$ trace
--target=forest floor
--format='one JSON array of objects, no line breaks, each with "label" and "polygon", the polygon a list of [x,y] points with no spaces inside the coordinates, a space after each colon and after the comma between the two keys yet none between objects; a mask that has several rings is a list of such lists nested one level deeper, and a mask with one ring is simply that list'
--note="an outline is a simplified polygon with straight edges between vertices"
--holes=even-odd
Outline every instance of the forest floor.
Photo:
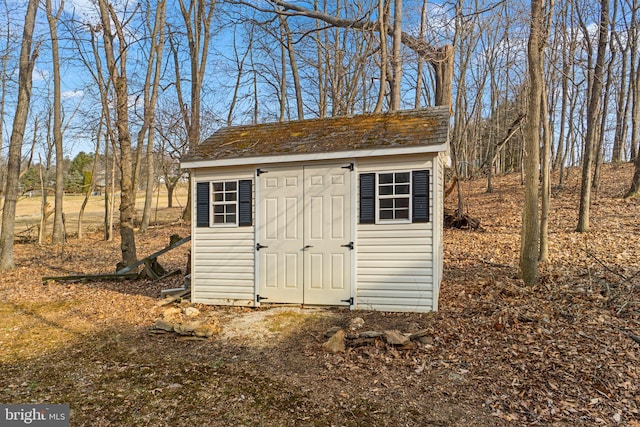
[{"label": "forest floor", "polygon": [[[70,239],[62,252],[60,247],[20,244],[15,247],[17,269],[0,275],[0,403],[69,403],[73,426],[315,425],[320,426],[531,425],[615,425],[640,426],[640,344],[632,338],[640,334],[640,199],[621,199],[632,174],[632,166],[605,167],[599,192],[593,196],[590,233],[576,233],[580,173],[573,169],[564,189],[554,192],[550,220],[550,260],[541,266],[540,284],[526,288],[517,277],[522,191],[517,175],[494,178],[495,192],[487,195],[484,180],[462,182],[464,204],[470,216],[481,219],[484,231],[445,230],[444,276],[438,313],[407,314],[292,307],[265,309],[224,308],[180,303],[176,308],[194,307],[220,327],[219,333],[203,341],[171,333],[155,335],[151,327],[168,307],[158,307],[159,290],[181,284],[181,275],[156,284],[146,281],[59,284],[41,282],[42,275],[110,272],[119,258],[119,242],[102,242],[98,233],[81,240]],[[364,320],[363,330],[428,331],[427,339],[410,349],[396,349],[380,341],[335,354],[324,352],[325,331],[336,326],[346,328],[356,316]],[[139,257],[164,247],[172,234],[188,235],[188,227],[176,225],[155,228],[137,238]],[[159,258],[167,269],[185,267],[187,244]],[[451,208],[456,201],[455,193],[446,202]]]}]

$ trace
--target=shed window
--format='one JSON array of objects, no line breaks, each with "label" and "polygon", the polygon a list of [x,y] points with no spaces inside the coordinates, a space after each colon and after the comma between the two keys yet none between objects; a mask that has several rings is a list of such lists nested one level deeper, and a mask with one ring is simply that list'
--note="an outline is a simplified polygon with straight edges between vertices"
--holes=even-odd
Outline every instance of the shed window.
[{"label": "shed window", "polygon": [[408,221],[410,217],[410,205],[411,187],[410,172],[393,172],[391,173],[379,173],[377,190],[378,192],[378,219],[381,221]]},{"label": "shed window", "polygon": [[201,182],[196,183],[196,227],[224,226],[253,226],[252,203],[252,180],[233,180],[231,181]]},{"label": "shed window", "polygon": [[238,199],[238,181],[226,181],[224,182],[212,182],[212,189],[213,211],[213,225],[228,224],[237,225]]},{"label": "shed window", "polygon": [[371,173],[360,173],[360,217],[359,222],[363,224],[384,223],[394,222],[399,223],[408,223],[429,222],[429,170],[418,170],[414,171],[402,171]]}]

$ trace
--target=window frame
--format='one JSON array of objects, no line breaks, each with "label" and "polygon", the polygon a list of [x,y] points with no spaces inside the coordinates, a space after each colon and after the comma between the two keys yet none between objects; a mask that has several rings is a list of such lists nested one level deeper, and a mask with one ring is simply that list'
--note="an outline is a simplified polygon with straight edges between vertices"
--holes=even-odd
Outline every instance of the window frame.
[{"label": "window frame", "polygon": [[[375,189],[375,224],[409,224],[413,222],[412,218],[413,198],[413,182],[411,170],[391,170],[385,171],[375,172],[376,176]],[[387,219],[381,218],[380,214],[382,209],[380,205],[381,200],[394,200],[394,207],[390,208],[383,208],[386,210],[390,210],[395,213],[399,209],[395,207],[395,200],[400,199],[407,199],[407,218],[393,218]],[[408,192],[405,194],[396,194],[396,185],[408,185]],[[396,174],[408,174],[408,182],[396,183]],[[381,175],[389,175],[393,175],[393,181],[391,184],[385,183],[381,183]],[[393,194],[380,195],[380,188],[389,186],[393,189]]]},{"label": "window frame", "polygon": [[[222,228],[239,227],[239,195],[240,191],[239,186],[239,180],[224,180],[210,181],[210,201],[209,205],[210,213],[210,227]],[[215,223],[215,216],[220,214],[216,214],[215,209],[215,205],[224,206],[235,205],[235,217],[234,222],[226,222],[226,216],[231,215],[226,213],[226,207],[225,209],[225,213],[221,214],[225,217],[225,222],[221,223]],[[230,201],[225,200],[219,201],[214,200],[216,192],[214,188],[215,184],[223,184],[223,198],[226,198],[226,194],[235,192],[235,201]],[[226,187],[228,183],[235,183],[235,191],[227,191]]]}]

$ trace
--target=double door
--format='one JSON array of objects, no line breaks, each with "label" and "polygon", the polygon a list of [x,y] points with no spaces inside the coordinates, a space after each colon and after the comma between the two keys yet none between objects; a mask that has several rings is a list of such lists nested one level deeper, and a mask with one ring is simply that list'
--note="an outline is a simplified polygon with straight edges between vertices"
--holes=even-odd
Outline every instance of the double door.
[{"label": "double door", "polygon": [[258,261],[258,299],[272,303],[289,303],[319,305],[348,305],[351,292],[351,222],[352,212],[350,167],[344,164],[286,168],[269,168],[261,170],[257,180],[258,186],[259,208],[257,249]]}]

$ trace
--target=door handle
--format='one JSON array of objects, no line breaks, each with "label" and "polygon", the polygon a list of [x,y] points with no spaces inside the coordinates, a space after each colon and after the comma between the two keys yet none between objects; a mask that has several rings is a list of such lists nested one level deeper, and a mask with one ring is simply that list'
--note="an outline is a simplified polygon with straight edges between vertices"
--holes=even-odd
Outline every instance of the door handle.
[{"label": "door handle", "polygon": [[302,249],[302,251],[306,251],[308,249],[313,247],[313,245],[305,245]]}]

